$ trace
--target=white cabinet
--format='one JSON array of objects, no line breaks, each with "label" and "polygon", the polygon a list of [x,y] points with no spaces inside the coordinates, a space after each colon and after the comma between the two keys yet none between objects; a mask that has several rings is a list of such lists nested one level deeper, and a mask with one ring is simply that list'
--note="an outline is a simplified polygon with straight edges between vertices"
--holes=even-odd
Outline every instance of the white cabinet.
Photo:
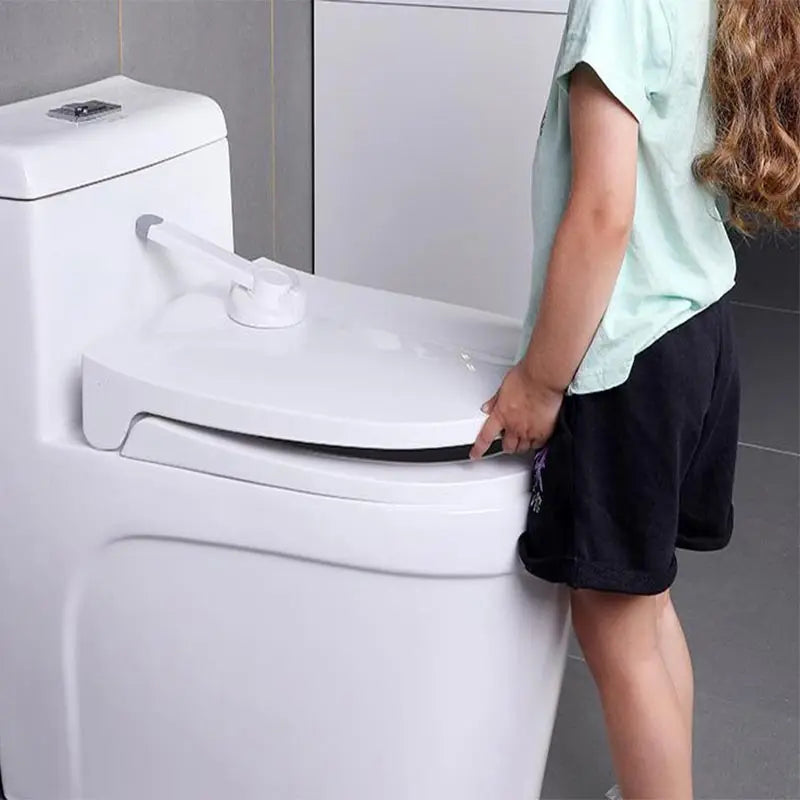
[{"label": "white cabinet", "polygon": [[565,18],[567,0],[435,0],[435,6],[412,0],[403,2],[315,0],[315,270],[319,275],[469,305],[517,317],[524,315],[529,291],[532,238],[530,211],[531,165]]}]

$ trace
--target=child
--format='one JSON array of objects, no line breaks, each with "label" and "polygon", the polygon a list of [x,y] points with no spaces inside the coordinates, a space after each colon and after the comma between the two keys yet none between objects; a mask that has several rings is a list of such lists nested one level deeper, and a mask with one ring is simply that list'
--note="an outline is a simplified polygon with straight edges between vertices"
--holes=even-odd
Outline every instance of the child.
[{"label": "child", "polygon": [[538,448],[527,529],[518,542],[521,560],[532,575],[571,586],[573,626],[600,693],[614,765],[625,800],[689,800],[691,796],[693,677],[688,648],[668,592],[676,576],[675,549],[718,550],[729,544],[733,525],[732,493],[738,434],[739,378],[726,293],[734,286],[735,260],[719,208],[725,205],[730,223],[746,232],[773,221],[789,228],[800,228],[800,4],[795,0],[572,0],[536,155],[533,202],[536,241],[531,302],[518,362],[483,411],[489,415],[471,453],[477,459],[501,432],[506,453]]}]

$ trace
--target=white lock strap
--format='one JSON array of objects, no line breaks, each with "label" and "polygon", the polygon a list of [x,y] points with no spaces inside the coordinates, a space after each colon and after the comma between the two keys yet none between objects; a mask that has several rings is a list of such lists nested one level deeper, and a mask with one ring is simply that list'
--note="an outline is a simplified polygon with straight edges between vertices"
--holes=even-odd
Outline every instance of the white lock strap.
[{"label": "white lock strap", "polygon": [[305,316],[305,298],[295,274],[278,263],[263,257],[251,262],[155,215],[149,214],[137,218],[135,229],[138,238],[156,243],[172,251],[189,255],[224,273],[233,282],[227,305],[227,312],[232,320],[248,327],[265,328],[283,328],[298,324]]}]

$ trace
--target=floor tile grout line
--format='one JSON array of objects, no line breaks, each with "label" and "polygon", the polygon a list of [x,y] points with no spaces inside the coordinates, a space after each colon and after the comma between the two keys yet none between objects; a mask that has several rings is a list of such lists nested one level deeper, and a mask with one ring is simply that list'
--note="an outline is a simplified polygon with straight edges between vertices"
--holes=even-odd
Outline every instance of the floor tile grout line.
[{"label": "floor tile grout line", "polygon": [[800,457],[800,453],[793,451],[783,450],[766,446],[739,441],[738,444],[739,446],[778,454],[796,457]]},{"label": "floor tile grout line", "polygon": [[781,308],[745,302],[733,300],[731,300],[730,304],[742,307],[755,309],[795,315],[800,315],[800,310]]},{"label": "floor tile grout line", "polygon": [[754,705],[756,710],[760,710],[767,715],[772,716],[777,716],[785,720],[794,721],[798,719],[798,714],[792,710],[788,711],[782,710],[778,708],[772,708],[765,710],[760,706],[752,701],[739,697],[731,697],[709,688],[704,685],[695,685],[695,697],[704,701],[719,702],[729,706],[745,707],[749,708]]}]

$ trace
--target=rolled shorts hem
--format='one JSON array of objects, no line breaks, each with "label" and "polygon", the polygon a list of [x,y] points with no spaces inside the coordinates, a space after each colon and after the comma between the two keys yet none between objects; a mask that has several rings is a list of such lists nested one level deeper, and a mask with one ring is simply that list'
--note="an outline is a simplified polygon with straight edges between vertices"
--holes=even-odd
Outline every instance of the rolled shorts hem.
[{"label": "rolled shorts hem", "polygon": [[520,556],[525,570],[532,575],[551,583],[565,584],[574,589],[585,589],[622,594],[651,596],[661,594],[671,587],[677,575],[677,562],[674,557],[668,569],[660,573],[616,569],[611,567],[595,564],[575,558],[559,557],[532,559],[525,556],[520,542]]},{"label": "rolled shorts hem", "polygon": [[716,552],[727,548],[731,541],[734,528],[734,507],[731,505],[726,523],[722,531],[709,532],[708,528],[693,522],[683,514],[682,521],[682,532],[677,536],[676,547],[683,550],[698,552]]}]

